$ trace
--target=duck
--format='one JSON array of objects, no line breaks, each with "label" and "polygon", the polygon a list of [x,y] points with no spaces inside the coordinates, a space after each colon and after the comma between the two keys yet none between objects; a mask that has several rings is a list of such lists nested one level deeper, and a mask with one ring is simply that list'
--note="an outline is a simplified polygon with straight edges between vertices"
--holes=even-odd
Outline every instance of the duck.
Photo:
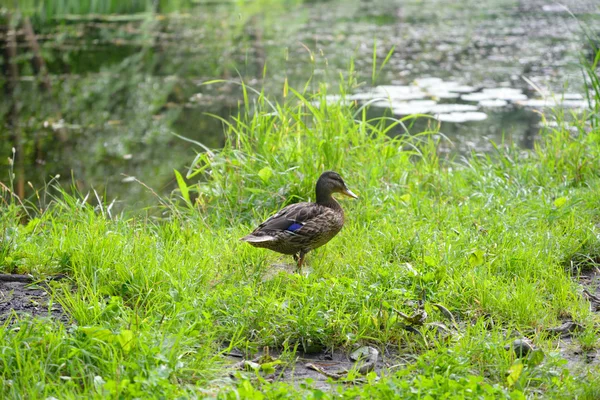
[{"label": "duck", "polygon": [[316,202],[302,202],[288,205],[261,223],[253,232],[239,239],[257,248],[264,248],[287,255],[292,255],[297,264],[298,271],[300,271],[307,253],[327,243],[340,232],[344,224],[344,213],[342,208],[333,196],[335,192],[355,199],[359,197],[349,189],[339,173],[332,171],[324,171],[318,179],[315,188]]}]

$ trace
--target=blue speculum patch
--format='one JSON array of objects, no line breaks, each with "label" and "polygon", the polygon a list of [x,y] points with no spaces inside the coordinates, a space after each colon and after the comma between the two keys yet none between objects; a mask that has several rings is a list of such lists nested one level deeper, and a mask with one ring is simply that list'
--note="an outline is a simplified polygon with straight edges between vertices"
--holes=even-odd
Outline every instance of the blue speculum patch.
[{"label": "blue speculum patch", "polygon": [[304,225],[297,223],[293,223],[293,224],[289,226],[286,230],[293,232],[294,232],[302,227]]}]

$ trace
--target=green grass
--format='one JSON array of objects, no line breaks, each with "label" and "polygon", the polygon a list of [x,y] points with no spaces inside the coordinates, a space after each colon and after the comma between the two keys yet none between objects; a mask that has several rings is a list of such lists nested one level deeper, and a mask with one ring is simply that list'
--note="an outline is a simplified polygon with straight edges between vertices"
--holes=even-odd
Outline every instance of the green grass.
[{"label": "green grass", "polygon": [[[368,120],[362,110],[324,102],[324,89],[313,98],[291,90],[285,103],[275,104],[245,87],[245,105],[234,120],[226,121],[227,143],[222,150],[199,154],[173,198],[162,200],[161,213],[111,215],[107,205],[92,205],[81,196],[49,188],[22,206],[4,188],[0,216],[0,268],[6,272],[28,272],[40,277],[61,272],[69,279],[51,283],[53,302],[60,302],[74,320],[68,326],[48,319],[10,318],[0,332],[0,395],[5,398],[190,398],[206,396],[222,398],[488,398],[562,397],[598,398],[598,369],[570,372],[556,348],[556,340],[543,331],[566,320],[576,321],[586,328],[575,339],[588,351],[598,350],[598,315],[593,313],[571,274],[587,269],[600,254],[598,224],[600,220],[600,132],[596,126],[589,132],[585,114],[575,134],[562,127],[542,131],[539,146],[527,152],[509,144],[497,144],[495,154],[438,159],[432,132],[389,139],[385,120]],[[343,202],[348,224],[334,240],[306,257],[310,274],[272,273],[272,265],[282,261],[278,254],[252,247],[237,240],[269,214],[288,203],[312,198],[316,178],[325,169],[338,170],[361,200]],[[348,350],[357,343],[392,348],[407,361],[385,376],[367,375],[366,383],[324,391],[307,384],[269,383],[254,373],[231,380],[222,354],[232,347],[252,351],[268,346],[285,352],[283,359],[293,359],[295,350],[328,349]],[[441,304],[454,314],[459,328],[446,340],[424,329],[421,337],[403,329],[394,309],[411,315],[421,300],[431,322],[451,323],[432,304]],[[520,331],[546,354],[543,362],[522,363],[504,348]]]}]

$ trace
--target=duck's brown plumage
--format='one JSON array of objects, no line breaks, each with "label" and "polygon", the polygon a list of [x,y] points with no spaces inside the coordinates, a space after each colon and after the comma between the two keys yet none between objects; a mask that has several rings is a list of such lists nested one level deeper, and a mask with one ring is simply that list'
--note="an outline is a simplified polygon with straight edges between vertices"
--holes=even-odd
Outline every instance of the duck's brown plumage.
[{"label": "duck's brown plumage", "polygon": [[342,228],[344,224],[344,213],[338,202],[332,197],[332,193],[337,192],[353,197],[357,197],[346,186],[339,174],[332,171],[328,171],[323,173],[317,182],[316,189],[317,201],[292,204],[285,207],[262,223],[251,233],[241,239],[256,247],[266,248],[284,254],[293,255],[298,262],[298,267],[301,267],[304,257],[309,251],[325,244],[333,238]]}]

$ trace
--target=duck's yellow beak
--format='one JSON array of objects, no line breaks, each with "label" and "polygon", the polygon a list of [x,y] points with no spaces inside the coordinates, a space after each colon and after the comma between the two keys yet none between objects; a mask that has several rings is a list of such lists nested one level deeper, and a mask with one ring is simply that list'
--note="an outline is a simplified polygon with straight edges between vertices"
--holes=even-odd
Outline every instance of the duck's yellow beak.
[{"label": "duck's yellow beak", "polygon": [[358,196],[350,190],[347,188],[345,188],[341,193],[349,197],[351,197],[357,199],[358,199]]}]

